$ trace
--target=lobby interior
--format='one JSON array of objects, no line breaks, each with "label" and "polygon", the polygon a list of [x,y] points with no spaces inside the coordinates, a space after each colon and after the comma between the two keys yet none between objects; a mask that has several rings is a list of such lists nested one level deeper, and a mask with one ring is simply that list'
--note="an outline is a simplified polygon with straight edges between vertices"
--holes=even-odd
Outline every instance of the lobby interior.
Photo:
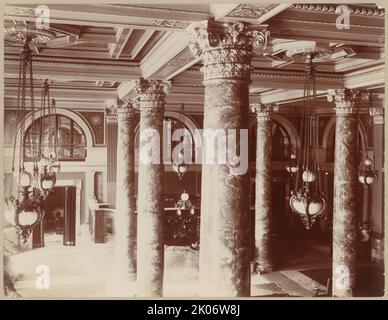
[{"label": "lobby interior", "polygon": [[[4,219],[4,254],[7,295],[13,297],[378,297],[384,296],[384,189],[385,9],[375,4],[275,4],[50,4],[39,10],[48,10],[41,29],[37,28],[36,5],[18,4],[6,5],[4,12],[4,195],[17,195],[18,179],[11,171],[15,149],[19,148],[16,132],[24,129],[19,151],[27,169],[31,167],[32,141],[41,118],[54,119],[60,169],[53,187],[44,201],[44,213],[25,241],[17,235],[12,219]],[[247,130],[247,172],[233,175],[234,163],[207,164],[169,161],[164,149],[173,150],[180,140],[171,139],[171,133],[183,128],[192,143],[189,148],[193,158],[201,152],[202,139],[196,139],[199,129]],[[20,117],[20,55],[27,30],[33,35],[30,43],[36,114],[28,107]],[[304,214],[299,188],[316,182],[301,174],[313,162],[319,195],[311,202],[323,206],[316,216]],[[41,92],[47,78],[51,98],[55,99],[55,114],[40,116]],[[147,143],[158,148],[166,161],[162,163],[143,163],[140,149]],[[40,288],[36,280],[43,265],[48,267],[50,288]],[[150,128],[162,136],[158,143],[147,138],[145,132]],[[50,141],[50,126],[41,131],[41,140]]]}]

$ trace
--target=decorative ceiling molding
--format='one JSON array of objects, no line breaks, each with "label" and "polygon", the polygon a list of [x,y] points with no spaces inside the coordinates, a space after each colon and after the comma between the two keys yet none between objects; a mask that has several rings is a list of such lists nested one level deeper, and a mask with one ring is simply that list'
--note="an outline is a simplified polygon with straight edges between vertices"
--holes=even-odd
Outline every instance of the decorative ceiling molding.
[{"label": "decorative ceiling molding", "polygon": [[170,20],[153,20],[151,24],[159,27],[163,27],[177,29],[185,29],[189,26],[191,22],[189,21]]},{"label": "decorative ceiling molding", "polygon": [[[192,12],[181,10],[177,10],[158,8],[153,8],[125,5],[120,6],[103,4],[97,5],[75,4],[50,4],[50,21],[54,23],[72,25],[97,26],[114,27],[141,28],[161,30],[184,30],[191,22],[205,20],[210,17],[210,13],[204,12]],[[6,7],[5,14],[5,18],[11,20],[18,20],[35,21],[36,18],[34,10],[37,5],[25,4],[16,4]]]},{"label": "decorative ceiling molding", "polygon": [[[182,101],[189,112],[203,113],[203,75],[199,70],[202,64],[200,60],[191,55],[187,46],[189,40],[186,30],[191,22],[207,20],[211,17],[221,22],[245,21],[254,25],[267,24],[272,36],[268,48],[263,55],[255,55],[251,62],[253,69],[251,76],[250,97],[256,101],[258,97],[263,97],[265,103],[280,102],[286,108],[292,100],[297,107],[303,94],[304,80],[304,64],[281,60],[286,50],[320,43],[343,50],[348,47],[357,54],[339,56],[337,60],[317,65],[317,88],[320,93],[328,89],[347,88],[378,88],[384,86],[384,15],[381,10],[369,5],[351,6],[353,27],[349,30],[338,30],[335,25],[336,15],[335,6],[315,4],[269,4],[222,4],[198,5],[193,3],[187,6],[171,4],[106,5],[66,4],[50,4],[50,30],[56,32],[56,38],[50,41],[50,47],[42,47],[38,55],[34,55],[34,75],[37,80],[48,78],[55,81],[55,90],[57,105],[64,108],[91,110],[104,110],[116,97],[129,98],[133,89],[132,81],[141,77],[172,81],[172,92],[166,96],[167,110],[179,110]],[[20,46],[5,44],[5,71],[6,107],[15,106]],[[17,22],[35,24],[35,5],[14,4],[5,8],[6,26]],[[333,108],[323,104],[322,108],[333,112]]]},{"label": "decorative ceiling molding", "polygon": [[[110,64],[70,62],[52,61],[44,61],[34,60],[34,76],[37,78],[48,78],[54,80],[59,79],[91,81],[127,81],[133,79],[137,79],[141,76],[140,69],[136,66],[125,64]],[[18,68],[19,60],[12,58],[5,58],[4,70],[5,78],[17,78],[18,74]]]},{"label": "decorative ceiling molding", "polygon": [[263,4],[239,4],[239,5],[226,15],[226,17],[236,17],[240,18],[257,19],[267,13],[274,8],[279,4],[261,5]]},{"label": "decorative ceiling molding", "polygon": [[[160,40],[151,50],[146,57],[144,57],[140,65],[142,72],[143,78],[157,78],[166,79],[169,74],[165,69],[163,73],[163,69],[167,68],[171,70],[170,73],[174,72],[176,70],[176,66],[170,65],[165,66],[172,60],[176,58],[175,63],[178,63],[179,59],[183,60],[181,62],[190,58],[190,56],[182,58],[177,58],[181,53],[183,51],[188,47],[189,37],[187,33],[170,33],[166,33]],[[191,56],[191,59],[194,60],[194,57]]]},{"label": "decorative ceiling molding", "polygon": [[[329,12],[336,13],[338,12],[337,7],[342,4],[335,5],[333,4],[292,4],[291,9],[310,11],[321,12]],[[346,5],[349,9],[349,13],[352,14],[370,16],[379,16],[381,17],[385,15],[385,10],[377,8],[370,8],[354,5],[350,5]]]},{"label": "decorative ceiling molding", "polygon": [[[84,68],[97,69],[122,70],[124,69],[128,70],[136,70],[139,68],[134,65],[123,64],[119,65],[112,64],[88,63],[58,61],[38,60],[34,60],[33,65],[52,66],[61,66],[71,68],[79,68],[86,69]],[[12,58],[5,58],[4,60],[5,64],[11,64],[18,65],[20,60]]]},{"label": "decorative ceiling molding", "polygon": [[350,72],[344,75],[344,88],[353,89],[357,88],[383,86],[385,85],[385,64],[380,65],[371,67],[366,69]]},{"label": "decorative ceiling molding", "polygon": [[120,27],[121,28],[117,28],[116,35],[116,42],[110,44],[110,48],[109,52],[111,57],[115,59],[119,58],[123,50],[133,31],[133,29],[129,29]]}]

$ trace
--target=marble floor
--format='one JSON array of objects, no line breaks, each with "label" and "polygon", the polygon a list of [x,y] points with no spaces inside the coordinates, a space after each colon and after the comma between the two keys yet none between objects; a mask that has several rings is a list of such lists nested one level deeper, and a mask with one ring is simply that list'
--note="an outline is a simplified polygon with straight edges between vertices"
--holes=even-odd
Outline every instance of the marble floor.
[{"label": "marble floor", "polygon": [[[111,241],[105,244],[96,244],[91,242],[88,237],[82,238],[78,242],[77,246],[63,246],[60,237],[53,235],[45,238],[46,247],[31,250],[14,255],[10,258],[12,271],[17,280],[15,286],[19,294],[23,297],[46,297],[50,298],[59,297],[81,298],[85,297],[127,297],[134,296],[136,291],[136,282],[122,288],[119,280],[115,279],[112,264],[113,258]],[[304,249],[300,246],[294,253],[288,249],[288,263],[282,266],[281,271],[277,271],[263,275],[252,274],[251,283],[251,291],[252,297],[302,297],[324,296],[326,290],[326,286],[308,276],[308,272],[299,272],[303,270],[313,270],[329,268],[328,248],[307,242]],[[164,297],[196,297],[198,293],[198,252],[186,247],[165,247]],[[41,265],[48,266],[50,289],[36,289],[36,279],[38,278],[37,269]]]}]

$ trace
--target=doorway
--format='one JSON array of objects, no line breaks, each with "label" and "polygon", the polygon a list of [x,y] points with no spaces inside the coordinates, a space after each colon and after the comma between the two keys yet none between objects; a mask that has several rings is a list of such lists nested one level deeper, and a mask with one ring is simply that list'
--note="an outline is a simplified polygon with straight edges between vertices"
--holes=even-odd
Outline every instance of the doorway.
[{"label": "doorway", "polygon": [[76,186],[59,186],[54,188],[53,192],[46,198],[44,205],[45,214],[40,225],[34,228],[33,247],[52,246],[64,245],[69,246],[75,246],[76,242]]}]

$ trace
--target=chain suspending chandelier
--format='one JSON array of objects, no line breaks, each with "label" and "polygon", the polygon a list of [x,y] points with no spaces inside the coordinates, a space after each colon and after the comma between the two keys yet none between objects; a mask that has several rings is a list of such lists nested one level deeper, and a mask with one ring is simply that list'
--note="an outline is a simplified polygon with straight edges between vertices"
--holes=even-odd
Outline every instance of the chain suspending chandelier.
[{"label": "chain suspending chandelier", "polygon": [[306,56],[306,66],[304,92],[303,111],[300,130],[301,144],[298,157],[292,154],[291,161],[286,170],[295,176],[293,190],[291,191],[290,206],[293,211],[299,215],[306,228],[310,229],[317,218],[322,215],[325,209],[326,205],[325,197],[321,189],[320,169],[318,143],[318,126],[316,112],[317,112],[316,99],[316,84],[315,67],[313,61],[314,57],[314,53],[308,53]]},{"label": "chain suspending chandelier", "polygon": [[[371,186],[376,183],[378,178],[378,174],[376,170],[374,170],[373,165],[373,160],[368,156],[367,155],[364,161],[364,167],[359,167],[359,172],[358,179],[360,183],[364,184],[365,188],[370,189]],[[372,94],[370,91],[369,98],[369,110],[373,109],[372,108]],[[371,115],[371,121],[373,124],[373,118]]]},{"label": "chain suspending chandelier", "polygon": [[[181,180],[188,169],[188,165],[184,160],[184,154],[182,151],[178,153],[177,158],[179,159],[173,159],[172,169],[177,173],[180,180]],[[182,102],[181,106],[181,110],[179,118],[179,128],[182,132],[184,129],[184,105]],[[186,142],[185,136],[183,140],[184,145]]]},{"label": "chain suspending chandelier", "polygon": [[[26,242],[34,227],[40,222],[43,217],[44,212],[43,207],[43,202],[56,183],[51,170],[56,170],[53,166],[51,169],[44,165],[42,149],[42,129],[39,133],[35,122],[36,114],[34,100],[34,91],[32,65],[32,51],[31,47],[42,44],[55,36],[51,32],[20,26],[18,28],[14,27],[5,30],[5,38],[7,42],[23,43],[20,55],[18,85],[16,120],[15,128],[19,128],[15,133],[11,167],[11,176],[9,188],[9,193],[5,200],[5,218],[12,224],[16,226],[18,236]],[[26,117],[27,113],[31,113],[32,132],[28,146],[29,157],[31,160],[32,168],[25,162],[26,150]],[[46,99],[42,98],[41,112],[52,114],[55,112],[55,108],[45,106]],[[48,96],[48,92],[47,81],[45,81],[42,97]],[[58,162],[58,158],[53,157],[51,163],[56,165],[59,170]],[[16,189],[14,192],[13,180],[16,179]],[[43,128],[41,122],[39,128]],[[40,121],[44,121],[41,116]]]}]

